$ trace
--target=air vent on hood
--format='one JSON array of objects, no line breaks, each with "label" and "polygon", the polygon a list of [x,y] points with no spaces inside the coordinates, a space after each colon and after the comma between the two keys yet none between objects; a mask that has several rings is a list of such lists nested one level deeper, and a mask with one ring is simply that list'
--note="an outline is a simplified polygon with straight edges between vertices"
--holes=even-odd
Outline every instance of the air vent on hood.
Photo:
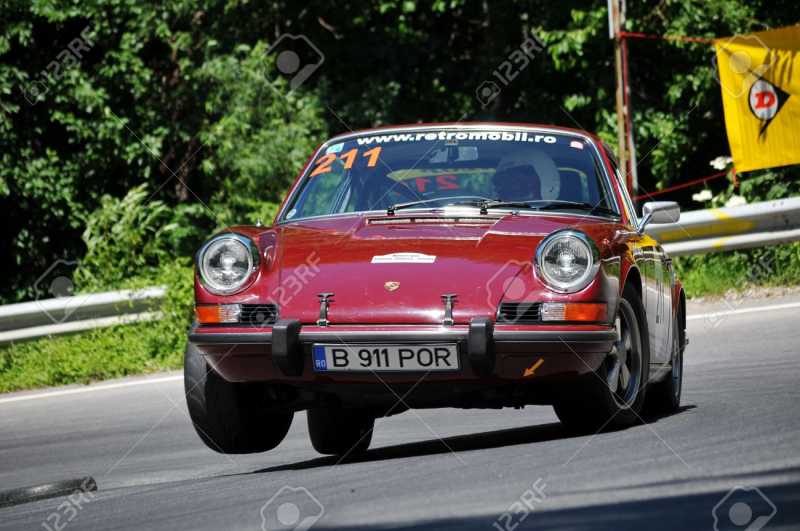
[{"label": "air vent on hood", "polygon": [[390,217],[372,218],[367,221],[371,225],[379,225],[420,224],[453,224],[476,225],[491,225],[501,218],[483,216],[479,217],[475,216],[448,216],[444,217],[438,216],[388,216]]},{"label": "air vent on hood", "polygon": [[497,322],[503,324],[532,324],[541,322],[541,303],[537,302],[521,302],[517,303],[505,302],[500,305],[497,316]]}]

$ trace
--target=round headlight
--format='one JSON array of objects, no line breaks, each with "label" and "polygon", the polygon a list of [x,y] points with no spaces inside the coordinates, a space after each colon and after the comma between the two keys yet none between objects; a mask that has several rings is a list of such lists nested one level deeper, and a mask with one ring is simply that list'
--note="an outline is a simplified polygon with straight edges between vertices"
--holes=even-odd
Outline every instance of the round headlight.
[{"label": "round headlight", "polygon": [[197,263],[199,275],[204,286],[213,293],[224,295],[231,294],[243,288],[258,267],[258,252],[256,247],[250,239],[237,234],[226,234],[215,237],[205,244],[198,254]]},{"label": "round headlight", "polygon": [[548,287],[556,291],[564,293],[579,291],[588,285],[595,276],[599,268],[599,254],[596,247],[590,238],[581,232],[573,231],[559,231],[548,236],[541,242],[537,251],[535,262],[537,273]]}]

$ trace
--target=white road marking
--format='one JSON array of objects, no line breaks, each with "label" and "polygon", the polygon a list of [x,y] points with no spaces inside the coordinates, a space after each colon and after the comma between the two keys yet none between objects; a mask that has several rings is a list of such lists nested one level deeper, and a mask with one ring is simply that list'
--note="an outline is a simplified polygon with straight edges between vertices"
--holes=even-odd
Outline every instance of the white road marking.
[{"label": "white road marking", "polygon": [[704,314],[690,315],[687,317],[687,321],[702,319],[724,317],[722,316],[735,315],[772,311],[800,308],[800,302],[796,302],[766,306],[761,306],[737,309],[708,313]]},{"label": "white road marking", "polygon": [[177,375],[144,379],[139,379],[134,381],[105,384],[89,385],[85,387],[47,391],[39,393],[0,398],[0,404],[39,399],[60,397],[68,395],[78,394],[115,389],[161,383],[182,380],[184,375]]}]

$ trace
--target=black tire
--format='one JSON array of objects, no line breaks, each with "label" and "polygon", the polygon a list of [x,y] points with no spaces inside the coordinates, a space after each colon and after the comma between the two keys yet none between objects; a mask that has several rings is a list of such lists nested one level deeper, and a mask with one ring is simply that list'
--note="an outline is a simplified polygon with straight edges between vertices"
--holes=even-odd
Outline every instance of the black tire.
[{"label": "black tire", "polygon": [[554,404],[555,411],[560,420],[568,429],[581,433],[593,433],[598,431],[623,428],[638,423],[645,399],[647,379],[649,375],[650,357],[644,309],[639,296],[631,285],[626,285],[620,302],[616,320],[621,335],[613,350],[596,372],[585,376],[575,391]]},{"label": "black tire", "polygon": [[672,414],[679,409],[682,389],[683,367],[683,347],[679,330],[682,322],[682,316],[678,313],[673,327],[672,338],[671,371],[660,381],[651,383],[648,388],[645,409],[646,414],[655,416]]},{"label": "black tire", "polygon": [[309,433],[312,444],[316,451],[322,454],[343,456],[360,454],[368,449],[371,441],[374,424],[374,417],[361,410],[355,409],[333,408],[312,408],[307,411]]},{"label": "black tire", "polygon": [[185,392],[189,413],[197,434],[210,449],[225,454],[239,454],[263,452],[275,448],[285,437],[291,425],[294,412],[270,410],[266,384],[257,383],[228,383],[209,366],[198,349],[189,343],[184,356],[184,372]]}]

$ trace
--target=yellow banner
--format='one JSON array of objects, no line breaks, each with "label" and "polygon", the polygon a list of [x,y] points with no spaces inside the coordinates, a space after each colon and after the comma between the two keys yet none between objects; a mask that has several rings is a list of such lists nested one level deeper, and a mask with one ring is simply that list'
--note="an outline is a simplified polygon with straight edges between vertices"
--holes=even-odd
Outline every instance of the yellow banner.
[{"label": "yellow banner", "polygon": [[716,40],[715,45],[728,140],[737,171],[746,171],[800,163],[800,25]]}]

